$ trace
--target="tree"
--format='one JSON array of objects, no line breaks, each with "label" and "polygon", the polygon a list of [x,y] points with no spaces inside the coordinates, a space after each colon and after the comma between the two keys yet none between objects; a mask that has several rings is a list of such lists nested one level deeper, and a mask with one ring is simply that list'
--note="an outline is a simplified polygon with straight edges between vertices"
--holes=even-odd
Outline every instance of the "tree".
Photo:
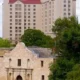
[{"label": "tree", "polygon": [[63,56],[64,57],[65,57],[70,60],[70,59],[74,58],[76,60],[74,61],[79,61],[80,59],[80,30],[78,28],[74,28],[72,27],[68,29],[67,29],[62,32],[61,33],[60,37],[57,41],[57,45],[56,46],[58,50],[59,55]]},{"label": "tree", "polygon": [[52,30],[55,35],[60,35],[60,33],[68,28],[73,27],[71,26],[75,27],[79,26],[78,21],[76,17],[73,17],[67,18],[66,17],[62,19],[60,18],[57,19],[54,24]]},{"label": "tree", "polygon": [[80,80],[80,64],[76,64],[73,68],[72,71],[68,72],[67,77],[67,79],[65,80]]},{"label": "tree", "polygon": [[[57,26],[56,29],[56,31],[53,26],[53,30],[55,31],[57,32],[56,35],[56,40],[55,38],[56,42],[55,40],[56,43],[55,48],[56,46],[56,51],[58,54],[59,55],[67,58],[68,59],[72,59],[73,58],[78,61],[80,58],[80,25],[78,23],[76,18],[73,17],[69,18],[59,19],[54,23],[56,23],[55,26]],[[59,28],[61,29],[58,29]]]},{"label": "tree", "polygon": [[68,77],[66,76],[68,72],[72,70],[72,68],[74,65],[74,61],[72,60],[68,60],[64,58],[59,58],[59,60],[58,58],[56,62],[51,64],[50,67],[50,72],[51,72],[49,76],[49,80],[64,80]]},{"label": "tree", "polygon": [[[56,36],[55,40],[54,43],[55,41],[55,46],[54,46],[56,49],[56,55],[57,53],[59,57],[58,58],[58,59],[54,65],[54,62],[50,68],[51,73],[49,77],[49,80],[66,80],[68,72],[72,71],[72,69],[75,64],[79,64],[80,62],[80,24],[79,26],[77,19],[75,17],[71,17],[69,18],[65,18],[56,20],[54,27],[53,25],[53,30]],[[69,80],[68,78],[67,80]]]},{"label": "tree", "polygon": [[53,40],[50,36],[46,36],[44,33],[39,30],[31,29],[27,29],[24,33],[21,38],[22,42],[23,42],[27,45],[25,46],[34,46],[47,47],[52,47],[53,45]]},{"label": "tree", "polygon": [[11,44],[9,40],[0,38],[0,47],[11,47]]}]

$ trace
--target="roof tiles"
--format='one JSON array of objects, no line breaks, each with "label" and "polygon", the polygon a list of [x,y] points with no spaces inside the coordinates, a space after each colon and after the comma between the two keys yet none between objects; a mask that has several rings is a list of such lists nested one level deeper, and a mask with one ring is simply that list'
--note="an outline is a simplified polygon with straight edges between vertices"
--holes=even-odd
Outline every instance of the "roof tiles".
[{"label": "roof tiles", "polygon": [[[20,0],[22,3],[27,4],[41,4],[41,1],[39,0]],[[19,0],[9,0],[9,3],[13,4],[14,2],[19,1]]]}]

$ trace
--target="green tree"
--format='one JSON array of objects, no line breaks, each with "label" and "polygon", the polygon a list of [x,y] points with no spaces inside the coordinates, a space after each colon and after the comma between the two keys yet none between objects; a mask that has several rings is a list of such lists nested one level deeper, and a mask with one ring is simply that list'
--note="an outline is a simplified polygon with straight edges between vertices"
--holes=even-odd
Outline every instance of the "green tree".
[{"label": "green tree", "polygon": [[[54,31],[57,31],[56,36],[56,37],[55,41],[54,41],[56,45],[55,44],[56,49],[56,53],[61,56],[68,58],[66,59],[70,59],[74,58],[77,62],[80,58],[80,25],[78,23],[76,18],[74,17],[70,17],[72,18],[67,18],[55,20],[57,21],[54,23],[58,23],[54,25],[57,26],[56,29],[57,30],[54,30],[54,26],[53,29]],[[59,26],[60,30],[58,28]]]},{"label": "green tree", "polygon": [[73,70],[69,72],[68,71],[67,78],[66,80],[80,80],[80,64],[76,64],[73,68]]},{"label": "green tree", "polygon": [[0,38],[0,47],[11,47],[11,44],[9,40]]},{"label": "green tree", "polygon": [[53,40],[50,36],[46,36],[44,33],[39,30],[31,29],[27,29],[24,33],[21,38],[22,42],[23,42],[27,45],[25,46],[34,46],[47,47],[52,47],[53,45]]},{"label": "green tree", "polygon": [[51,72],[49,76],[49,80],[64,80],[68,77],[66,76],[68,72],[72,70],[72,68],[74,65],[74,61],[72,60],[68,60],[64,58],[59,58],[59,60],[58,58],[56,62],[51,64],[50,66],[50,70]]},{"label": "green tree", "polygon": [[61,35],[59,34],[68,28],[73,27],[71,26],[75,27],[79,26],[78,23],[78,21],[76,17],[72,17],[68,18],[64,17],[66,18],[60,19],[62,18],[58,18],[55,22],[52,29],[53,33],[57,34],[55,35]]},{"label": "green tree", "polygon": [[76,63],[78,61],[79,63],[80,57],[80,29],[72,27],[68,29],[67,29],[62,32],[61,33],[61,34],[58,39],[59,40],[55,40],[57,41],[56,46],[58,51],[57,51],[59,55],[60,55],[70,60],[70,59],[74,58],[72,59],[75,59]]},{"label": "green tree", "polygon": [[55,46],[54,46],[56,49],[56,54],[58,54],[59,58],[58,56],[59,61],[58,59],[54,65],[54,62],[50,68],[51,73],[49,77],[49,80],[66,80],[68,72],[71,71],[74,65],[75,64],[80,63],[80,24],[79,26],[77,19],[75,17],[71,17],[69,18],[65,18],[56,20],[54,27],[53,25],[53,30],[56,36],[55,40],[54,43],[55,41]]}]

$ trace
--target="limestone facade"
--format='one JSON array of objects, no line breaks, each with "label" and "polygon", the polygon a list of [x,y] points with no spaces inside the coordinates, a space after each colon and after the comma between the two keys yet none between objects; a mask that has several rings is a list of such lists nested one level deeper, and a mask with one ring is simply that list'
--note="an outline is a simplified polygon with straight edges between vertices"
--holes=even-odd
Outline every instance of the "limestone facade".
[{"label": "limestone facade", "polygon": [[49,70],[49,66],[52,61],[53,63],[53,57],[49,56],[50,55],[46,56],[42,57],[42,56],[40,57],[37,50],[34,50],[34,51],[29,48],[25,47],[26,46],[22,43],[18,43],[17,45],[13,50],[9,51],[2,56],[0,58],[0,80],[48,80],[48,76],[50,72]]}]

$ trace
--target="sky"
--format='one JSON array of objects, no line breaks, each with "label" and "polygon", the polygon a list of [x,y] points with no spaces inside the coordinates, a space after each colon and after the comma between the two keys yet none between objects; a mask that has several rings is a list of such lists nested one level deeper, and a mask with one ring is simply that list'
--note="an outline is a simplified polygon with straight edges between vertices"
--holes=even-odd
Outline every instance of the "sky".
[{"label": "sky", "polygon": [[[0,37],[2,37],[2,6],[3,0],[0,0]],[[77,1],[76,4],[76,14],[78,17],[80,23],[80,0],[75,0]]]}]

